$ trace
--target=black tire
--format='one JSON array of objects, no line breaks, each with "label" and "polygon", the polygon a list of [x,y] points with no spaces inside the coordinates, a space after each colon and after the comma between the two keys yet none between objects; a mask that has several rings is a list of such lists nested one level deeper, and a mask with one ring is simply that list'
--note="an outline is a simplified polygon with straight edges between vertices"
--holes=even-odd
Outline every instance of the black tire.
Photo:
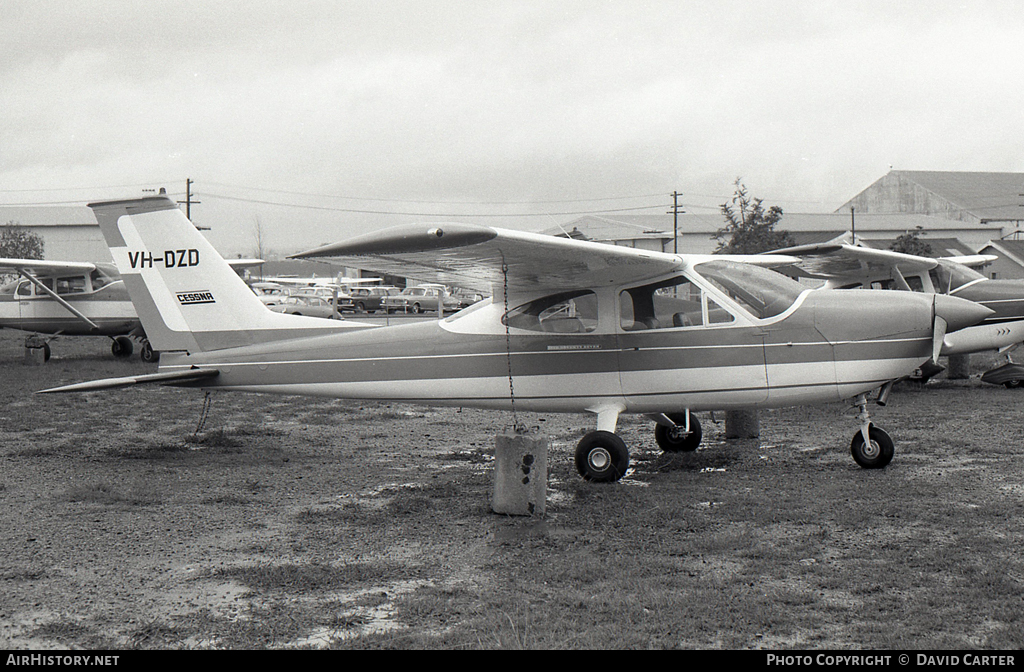
[{"label": "black tire", "polygon": [[678,429],[664,426],[660,424],[655,424],[655,438],[658,445],[664,452],[692,452],[698,448],[702,439],[702,428],[696,416],[689,412],[690,430],[688,434],[683,431],[686,423],[686,413],[666,414],[677,425]]},{"label": "black tire", "polygon": [[1004,382],[1003,385],[1008,389],[1015,389],[1021,387],[1021,381],[1018,379],[1012,379]]},{"label": "black tire", "polygon": [[421,308],[420,304],[416,303],[412,305],[412,311],[414,314],[418,314],[422,312],[422,308]]},{"label": "black tire", "polygon": [[891,462],[894,454],[894,443],[885,431],[870,424],[869,433],[871,444],[866,447],[864,441],[862,432],[858,431],[854,436],[851,445],[851,451],[853,458],[858,465],[866,469],[876,469],[883,468]]},{"label": "black tire", "polygon": [[112,355],[119,358],[126,358],[130,356],[134,349],[131,339],[125,336],[120,336],[113,339],[111,350]]},{"label": "black tire", "polygon": [[366,312],[366,307],[364,303],[363,302],[359,302],[355,305],[355,309],[359,312]]},{"label": "black tire", "polygon": [[614,433],[598,430],[586,434],[577,445],[575,456],[576,467],[581,476],[586,480],[594,482],[613,482],[619,480],[625,473],[629,465],[629,453],[624,441]]},{"label": "black tire", "polygon": [[145,362],[150,363],[159,362],[159,352],[154,350],[148,340],[144,340],[140,352],[140,358]]},{"label": "black tire", "polygon": [[42,348],[43,352],[43,356],[44,362],[48,361],[50,359],[51,353],[50,347],[47,343],[43,343]]}]

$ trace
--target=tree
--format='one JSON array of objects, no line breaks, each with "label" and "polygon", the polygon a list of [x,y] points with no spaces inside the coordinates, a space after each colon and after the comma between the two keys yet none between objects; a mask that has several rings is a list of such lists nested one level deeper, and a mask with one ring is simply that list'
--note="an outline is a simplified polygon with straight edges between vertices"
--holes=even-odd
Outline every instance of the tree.
[{"label": "tree", "polygon": [[924,232],[922,226],[917,226],[916,231],[909,231],[897,238],[889,247],[890,250],[907,254],[926,257],[931,256],[932,252],[931,246],[919,238]]},{"label": "tree", "polygon": [[34,259],[43,259],[44,241],[40,236],[29,231],[15,222],[11,221],[4,226],[0,228],[0,257],[7,258]]},{"label": "tree", "polygon": [[763,199],[750,197],[740,177],[734,182],[735,192],[730,202],[721,205],[721,211],[727,222],[726,226],[718,230],[713,238],[719,241],[714,253],[729,254],[755,254],[790,246],[795,244],[788,231],[774,229],[783,216],[782,208],[773,205],[766,211],[763,206]]}]

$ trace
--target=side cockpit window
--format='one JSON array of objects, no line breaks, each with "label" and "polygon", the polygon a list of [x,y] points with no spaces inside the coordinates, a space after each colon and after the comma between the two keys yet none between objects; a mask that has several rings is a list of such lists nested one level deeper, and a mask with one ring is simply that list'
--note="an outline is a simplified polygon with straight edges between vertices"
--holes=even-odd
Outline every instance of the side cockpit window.
[{"label": "side cockpit window", "polygon": [[757,318],[765,319],[777,316],[789,309],[806,289],[801,284],[782,274],[750,264],[725,260],[700,263],[693,269],[699,274]]},{"label": "side cockpit window", "polygon": [[619,300],[620,326],[625,331],[707,326],[732,323],[736,316],[723,308],[688,278],[681,276],[652,284],[621,291]]},{"label": "side cockpit window", "polygon": [[96,269],[91,272],[90,277],[92,288],[93,291],[97,290],[114,282],[114,280],[111,276],[99,269]]},{"label": "side cockpit window", "polygon": [[593,291],[585,290],[577,290],[543,297],[510,310],[504,318],[503,323],[510,327],[530,331],[569,334],[594,332],[598,323],[597,298]]}]

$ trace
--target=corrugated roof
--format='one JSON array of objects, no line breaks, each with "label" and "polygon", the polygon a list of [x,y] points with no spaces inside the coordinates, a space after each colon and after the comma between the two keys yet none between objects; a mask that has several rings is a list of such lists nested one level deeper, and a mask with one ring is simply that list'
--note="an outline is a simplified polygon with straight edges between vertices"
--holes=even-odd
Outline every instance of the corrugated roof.
[{"label": "corrugated roof", "polygon": [[0,225],[5,225],[11,222],[28,227],[53,226],[98,226],[91,209],[86,206],[4,206],[0,205]]},{"label": "corrugated roof", "polygon": [[1004,240],[995,240],[991,241],[984,247],[979,252],[985,252],[987,248],[991,247],[1008,256],[1017,263],[1024,265],[1024,240],[1018,240],[1006,239]]},{"label": "corrugated roof", "polygon": [[942,197],[983,219],[1015,220],[1024,218],[1024,196],[1024,173],[971,172],[915,171],[897,171],[901,176]]},{"label": "corrugated roof", "polygon": [[[963,256],[976,254],[974,250],[955,238],[930,238],[923,236],[919,239],[931,247],[931,257]],[[865,247],[888,250],[895,241],[895,239],[863,239],[858,242]]]},{"label": "corrugated roof", "polygon": [[[1024,173],[948,171],[916,171],[894,170],[864,190],[863,194],[882,181],[890,183],[896,180],[910,182],[954,206],[982,220],[1012,221],[1024,219]],[[839,209],[848,210],[849,204],[856,201],[856,197]]]},{"label": "corrugated roof", "polygon": [[[599,216],[589,215],[540,231],[549,235],[567,235],[576,230],[590,240],[605,241],[616,241],[640,239],[672,239],[673,216],[669,214],[654,215]],[[997,234],[1001,232],[995,225],[975,224],[926,215],[897,213],[893,214],[855,214],[857,232],[891,232],[897,235],[920,228],[930,232],[948,230],[961,231],[972,228]],[[777,228],[794,234],[809,233],[823,238],[820,242],[828,241],[850,230],[850,217],[848,213],[784,213]],[[725,226],[724,218],[719,214],[684,213],[678,216],[678,229],[681,235],[690,234],[712,235]]]}]

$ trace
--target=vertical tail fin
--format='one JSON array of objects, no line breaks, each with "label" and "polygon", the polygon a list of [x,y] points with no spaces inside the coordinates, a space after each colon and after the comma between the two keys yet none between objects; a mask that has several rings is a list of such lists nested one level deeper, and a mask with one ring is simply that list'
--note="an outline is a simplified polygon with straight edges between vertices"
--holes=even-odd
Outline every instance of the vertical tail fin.
[{"label": "vertical tail fin", "polygon": [[157,351],[186,351],[193,353],[335,331],[344,327],[339,323],[310,317],[279,314],[268,310],[258,298],[173,202],[165,197],[150,197],[141,199],[94,203],[90,204],[151,344]]}]

